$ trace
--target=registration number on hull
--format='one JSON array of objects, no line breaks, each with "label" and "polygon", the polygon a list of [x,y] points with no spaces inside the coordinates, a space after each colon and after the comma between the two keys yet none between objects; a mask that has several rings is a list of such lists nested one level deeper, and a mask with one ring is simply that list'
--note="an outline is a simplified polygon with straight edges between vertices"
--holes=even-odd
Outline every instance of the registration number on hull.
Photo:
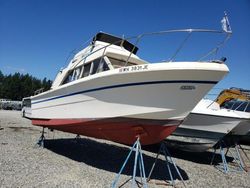
[{"label": "registration number on hull", "polygon": [[123,67],[119,69],[119,72],[130,72],[139,71],[148,70],[148,65],[137,65],[135,66]]}]

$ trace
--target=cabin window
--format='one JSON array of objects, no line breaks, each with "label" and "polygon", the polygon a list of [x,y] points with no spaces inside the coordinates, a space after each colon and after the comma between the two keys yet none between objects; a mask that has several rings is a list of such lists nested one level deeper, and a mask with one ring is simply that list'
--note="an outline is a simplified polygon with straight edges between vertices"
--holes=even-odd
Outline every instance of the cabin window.
[{"label": "cabin window", "polygon": [[241,111],[250,112],[250,102],[246,101],[239,101],[233,100],[231,101],[230,101],[222,105],[224,106],[221,107],[228,109],[236,110],[237,111]]},{"label": "cabin window", "polygon": [[84,77],[89,76],[91,65],[91,63],[86,64],[84,65],[84,69],[82,77]]},{"label": "cabin window", "polygon": [[126,61],[122,60],[120,60],[112,58],[109,57],[109,59],[111,63],[115,69],[118,68],[126,66],[124,65],[128,66],[137,65],[135,63],[127,62],[127,63],[126,65]]},{"label": "cabin window", "polygon": [[63,84],[64,84],[68,83],[72,81],[73,74],[73,70],[71,70],[68,74],[68,75],[64,81]]},{"label": "cabin window", "polygon": [[71,81],[73,81],[79,79],[82,68],[82,66],[79,66],[81,67],[76,67],[78,68],[74,69]]},{"label": "cabin window", "polygon": [[[109,68],[107,64],[103,58],[99,58],[95,60],[91,63],[87,63],[89,64],[84,65],[84,72],[83,74],[84,76],[82,77],[85,77],[89,75],[91,75],[105,71],[109,70]],[[86,67],[85,66],[87,66],[87,71],[85,71]]]},{"label": "cabin window", "polygon": [[241,104],[234,110],[241,111],[245,111],[245,110],[247,103],[248,102],[241,102]]},{"label": "cabin window", "polygon": [[100,61],[97,71],[97,73],[102,72],[109,70],[109,68],[105,60],[104,59],[103,57]]},{"label": "cabin window", "polygon": [[23,107],[31,107],[31,99],[23,99],[22,106]]},{"label": "cabin window", "polygon": [[236,110],[239,106],[241,103],[239,101],[233,100],[229,102],[233,102],[232,103],[231,109],[233,110]]},{"label": "cabin window", "polygon": [[97,59],[92,62],[90,62],[84,65],[85,66],[80,66],[76,68],[73,70],[69,71],[68,75],[64,81],[63,81],[62,85],[73,81],[78,79],[82,77],[82,78],[91,75],[101,72],[109,70],[109,68],[104,58],[100,58],[98,59]]},{"label": "cabin window", "polygon": [[109,70],[109,68],[107,64],[104,59],[105,58],[100,58],[98,59],[97,59],[92,62],[92,66],[91,75],[105,71]]},{"label": "cabin window", "polygon": [[247,104],[248,104],[245,111],[248,112],[250,112],[250,102],[248,100]]},{"label": "cabin window", "polygon": [[223,108],[230,109],[231,109],[234,103],[235,102],[229,101],[225,101],[227,102],[222,103],[221,107]]},{"label": "cabin window", "polygon": [[97,59],[93,61],[92,64],[92,69],[90,74],[92,75],[96,73],[100,63],[100,59]]}]

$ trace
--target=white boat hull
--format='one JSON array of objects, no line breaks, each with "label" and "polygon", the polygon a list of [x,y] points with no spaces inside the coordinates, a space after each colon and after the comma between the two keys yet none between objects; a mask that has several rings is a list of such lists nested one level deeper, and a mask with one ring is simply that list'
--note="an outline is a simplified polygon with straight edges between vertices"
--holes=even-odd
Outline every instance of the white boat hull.
[{"label": "white boat hull", "polygon": [[233,110],[230,111],[232,111],[238,115],[240,116],[241,120],[239,124],[233,129],[232,129],[230,133],[223,138],[224,143],[229,147],[230,146],[234,146],[236,144],[240,143],[240,142],[250,136],[247,136],[248,132],[249,134],[250,124],[250,114],[249,112],[245,112]]},{"label": "white boat hull", "polygon": [[[139,66],[133,66],[126,69],[122,68],[104,72],[80,79],[73,83],[67,84],[63,86],[36,96],[32,97],[32,123],[36,125],[50,127],[69,132],[78,133],[95,137],[108,139],[127,144],[133,143],[136,138],[137,131],[130,132],[131,138],[119,138],[120,130],[124,130],[122,126],[139,127],[141,138],[142,144],[152,144],[158,142],[171,133],[182,121],[200,100],[228,71],[227,67],[223,64],[211,63],[163,63],[159,64],[144,65],[142,70],[137,70]],[[85,130],[79,131],[79,125],[83,128],[85,123],[90,121],[93,129],[91,133]],[[152,137],[151,133],[153,129],[158,130],[157,125],[164,134],[159,133]],[[117,132],[110,134],[104,131],[105,128],[114,130],[113,123]],[[103,129],[99,133],[96,129]],[[97,122],[97,128],[93,122]],[[98,125],[105,124],[105,127]]]},{"label": "white boat hull", "polygon": [[242,119],[237,114],[232,111],[225,109],[221,109],[218,103],[212,101],[207,99],[202,99],[198,104],[192,111],[185,120],[172,134],[168,139],[173,142],[179,142],[176,144],[180,145],[181,149],[190,151],[201,151],[199,152],[205,151],[212,147],[220,140],[229,133],[241,123]]},{"label": "white boat hull", "polygon": [[242,121],[238,118],[222,116],[218,116],[205,114],[190,113],[185,121],[173,132],[171,136],[168,137],[168,140],[177,141],[180,146],[183,150],[192,151],[198,151],[200,152],[205,151],[212,147]]},{"label": "white boat hull", "polygon": [[235,113],[240,116],[242,120],[238,126],[234,128],[231,132],[232,135],[237,135],[242,136],[247,134],[250,130],[250,113],[248,112],[239,111],[235,110],[231,110]]}]

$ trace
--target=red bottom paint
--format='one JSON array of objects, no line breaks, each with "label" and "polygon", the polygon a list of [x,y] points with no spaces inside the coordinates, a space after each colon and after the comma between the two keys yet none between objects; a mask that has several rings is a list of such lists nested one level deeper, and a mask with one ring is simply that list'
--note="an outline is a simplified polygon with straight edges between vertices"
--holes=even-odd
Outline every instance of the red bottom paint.
[{"label": "red bottom paint", "polygon": [[32,119],[32,124],[49,128],[66,132],[87,136],[97,138],[109,140],[120,143],[127,144],[133,144],[136,140],[139,135],[140,141],[142,145],[148,145],[158,143],[163,140],[173,132],[182,121],[178,120],[150,120],[146,119],[124,118],[111,118],[109,119],[103,119],[99,120],[91,119]]}]

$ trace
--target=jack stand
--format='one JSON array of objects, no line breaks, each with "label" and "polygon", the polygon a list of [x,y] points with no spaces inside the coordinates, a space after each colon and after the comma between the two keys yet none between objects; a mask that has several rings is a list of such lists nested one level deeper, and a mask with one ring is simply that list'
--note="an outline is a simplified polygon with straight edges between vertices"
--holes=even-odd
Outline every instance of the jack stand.
[{"label": "jack stand", "polygon": [[44,142],[45,138],[44,133],[44,128],[43,126],[42,134],[38,141],[36,145],[38,145],[40,147],[44,148]]},{"label": "jack stand", "polygon": [[[223,167],[223,169],[224,173],[228,173],[229,172],[229,168],[228,163],[226,159],[227,153],[229,152],[234,159],[237,164],[238,168],[239,167],[238,171],[244,171],[244,164],[239,151],[238,145],[236,144],[234,148],[235,150],[235,152],[231,152],[229,147],[226,147],[225,143],[222,141],[220,141],[219,144],[219,148],[222,161]],[[215,157],[216,151],[218,149],[214,148],[214,151],[212,159],[210,164],[212,165]],[[226,153],[224,153],[224,147],[228,148],[227,149]]]},{"label": "jack stand", "polygon": [[[136,141],[131,148],[129,153],[119,172],[116,177],[112,184],[111,188],[116,188],[121,174],[129,159],[133,151],[135,151],[135,156],[133,172],[132,181],[132,186],[130,187],[134,188],[136,184],[141,184],[144,188],[148,188],[146,180],[144,164],[143,159],[141,146],[139,138],[139,136]],[[137,166],[139,165],[140,176],[141,182],[136,180],[136,176]],[[123,185],[127,183],[130,179],[123,184]]]},{"label": "jack stand", "polygon": [[[226,159],[226,155],[228,151],[228,149],[225,155],[224,150],[222,143],[221,141],[219,144],[219,148],[222,161],[224,173],[228,173],[229,169],[228,166]],[[218,149],[214,148],[214,151],[212,159],[210,163],[210,165],[213,165],[214,160],[216,152],[216,150]]]},{"label": "jack stand", "polygon": [[245,156],[245,157],[250,163],[250,160],[244,149],[240,144],[236,144],[235,147],[235,149],[237,153],[240,163],[243,169],[247,172],[249,171],[249,169],[248,171],[249,167],[244,160],[240,152],[241,150],[242,152]]},{"label": "jack stand", "polygon": [[171,180],[171,184],[174,188],[175,184],[172,173],[170,166],[171,163],[174,167],[184,186],[185,188],[186,186],[185,184],[182,176],[176,165],[176,164],[172,158],[168,150],[164,141],[163,141],[160,146],[160,148],[157,154],[154,162],[150,171],[149,175],[147,179],[147,182],[149,182],[156,163],[158,159],[160,153],[163,153],[165,157],[166,163]]}]

